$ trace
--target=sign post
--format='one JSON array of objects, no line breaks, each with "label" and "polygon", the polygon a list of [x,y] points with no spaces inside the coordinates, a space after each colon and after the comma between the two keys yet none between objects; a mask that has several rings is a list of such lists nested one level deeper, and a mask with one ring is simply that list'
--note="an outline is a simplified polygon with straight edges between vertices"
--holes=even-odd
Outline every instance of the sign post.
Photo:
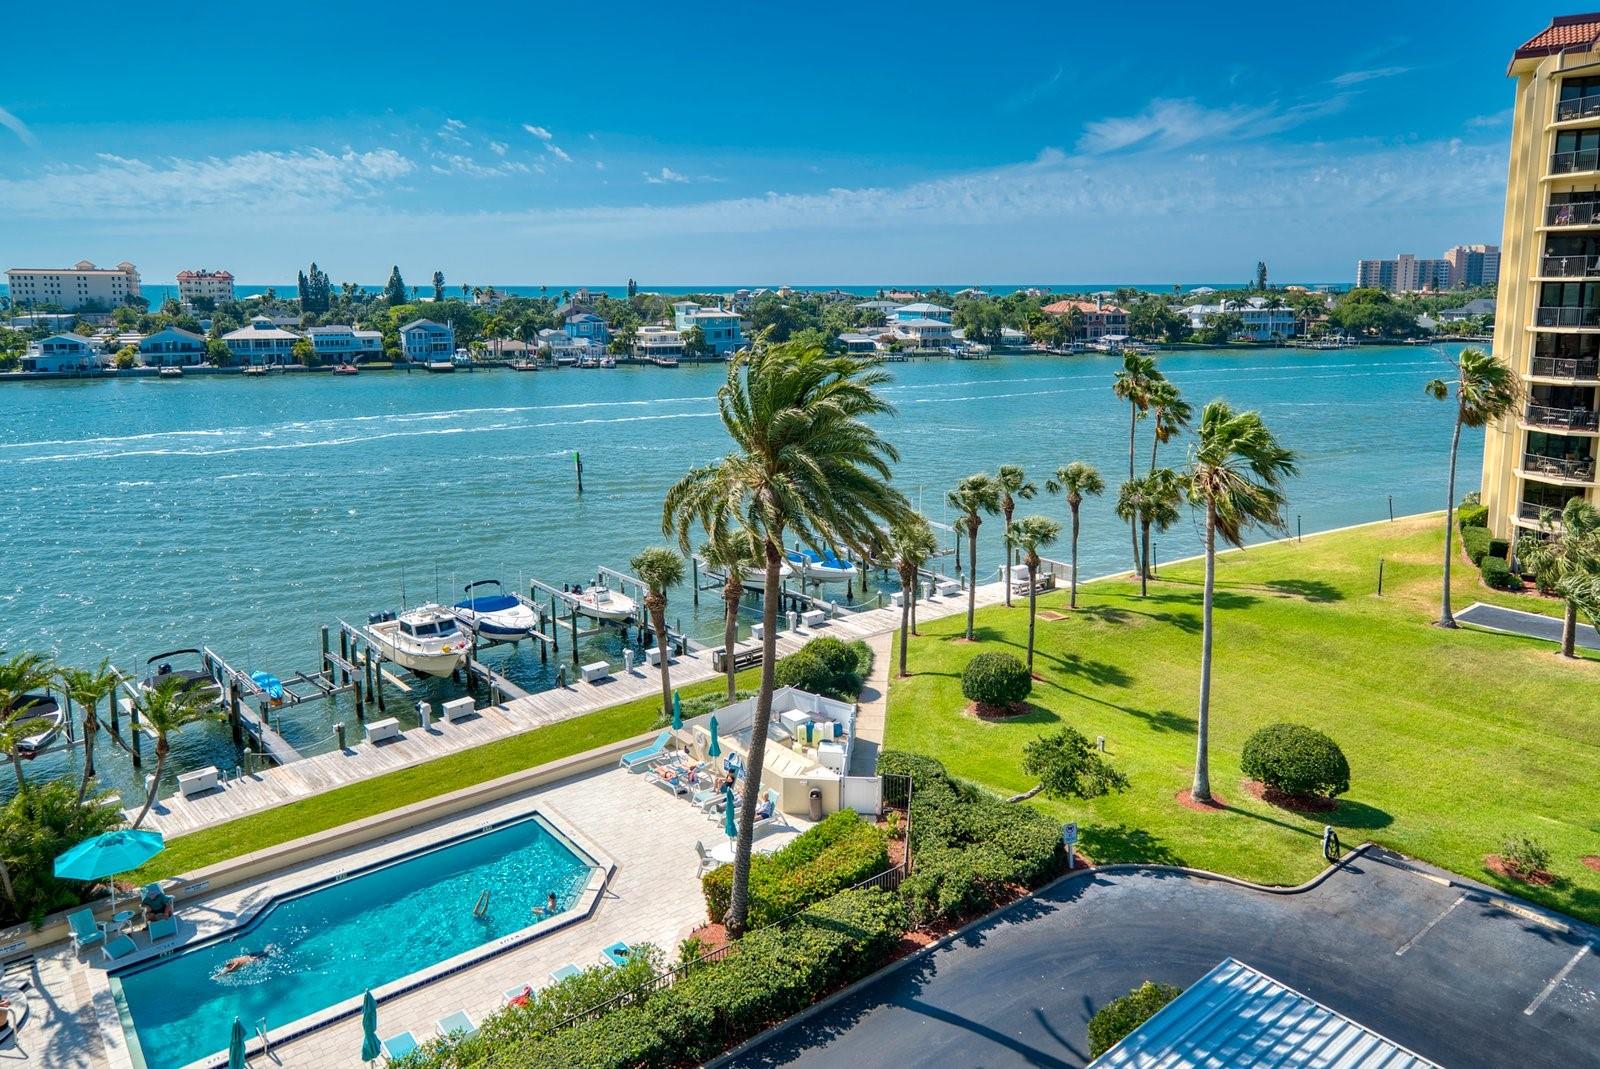
[{"label": "sign post", "polygon": [[1062,826],[1062,842],[1066,846],[1068,854],[1068,871],[1075,869],[1075,846],[1079,836],[1079,829],[1076,822],[1070,822]]}]

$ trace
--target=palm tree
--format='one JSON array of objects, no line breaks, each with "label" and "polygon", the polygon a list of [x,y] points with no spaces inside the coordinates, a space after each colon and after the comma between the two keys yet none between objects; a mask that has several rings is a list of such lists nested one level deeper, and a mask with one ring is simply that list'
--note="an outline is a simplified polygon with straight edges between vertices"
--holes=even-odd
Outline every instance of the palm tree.
[{"label": "palm tree", "polygon": [[937,540],[931,527],[924,517],[912,514],[890,528],[887,550],[894,558],[902,589],[902,613],[899,656],[899,677],[907,677],[907,655],[908,639],[913,627],[911,615],[919,585],[920,569],[937,550]]},{"label": "palm tree", "polygon": [[1203,626],[1196,757],[1192,796],[1195,801],[1210,802],[1208,746],[1211,672],[1214,638],[1213,618],[1216,544],[1219,536],[1232,546],[1240,546],[1251,527],[1283,529],[1283,480],[1297,472],[1296,454],[1279,444],[1256,411],[1235,412],[1227,402],[1218,399],[1206,405],[1201,414],[1199,434],[1182,481],[1191,504],[1205,511],[1205,571],[1203,601]]},{"label": "palm tree", "polygon": [[1192,406],[1182,398],[1179,388],[1169,380],[1162,378],[1153,385],[1149,394],[1149,405],[1153,418],[1153,438],[1150,471],[1156,470],[1158,446],[1168,442],[1182,430],[1188,429],[1192,416]]},{"label": "palm tree", "polygon": [[724,630],[724,661],[727,700],[730,704],[737,700],[737,672],[733,650],[737,642],[738,610],[743,597],[745,575],[762,568],[760,548],[744,529],[724,529],[709,532],[709,540],[701,549],[701,557],[708,567],[719,571],[725,576],[723,594],[725,607]]},{"label": "palm tree", "polygon": [[1115,508],[1118,517],[1136,525],[1140,535],[1140,559],[1138,571],[1141,598],[1147,595],[1147,583],[1150,570],[1150,534],[1152,526],[1158,531],[1164,531],[1177,521],[1180,492],[1178,475],[1170,469],[1157,469],[1144,476],[1129,480],[1121,486]]},{"label": "palm tree", "polygon": [[[1012,524],[1016,498],[1031,499],[1037,494],[1037,486],[1028,480],[1022,467],[1015,465],[1002,465],[998,470],[996,481],[1000,489],[1000,509],[1008,534]],[[1008,537],[1006,544],[1005,575],[1005,604],[1009,607],[1011,603],[1011,544]]]},{"label": "palm tree", "polygon": [[1058,539],[1061,532],[1061,524],[1057,521],[1042,515],[1031,515],[1008,525],[1008,543],[1021,547],[1024,553],[1024,561],[1029,571],[1027,668],[1032,674],[1034,658],[1038,572],[1041,562],[1039,550],[1052,544]]},{"label": "palm tree", "polygon": [[1445,540],[1441,611],[1438,626],[1452,628],[1458,627],[1451,610],[1451,580],[1453,516],[1458,449],[1463,427],[1477,428],[1501,418],[1513,409],[1520,397],[1520,390],[1516,379],[1507,365],[1478,348],[1465,348],[1456,358],[1454,380],[1434,379],[1425,385],[1426,393],[1438,401],[1448,396],[1451,385],[1455,385],[1457,405],[1450,456],[1445,523]]},{"label": "palm tree", "polygon": [[1046,490],[1050,493],[1064,493],[1071,515],[1071,553],[1070,608],[1076,609],[1078,543],[1080,528],[1080,506],[1085,496],[1100,496],[1104,491],[1104,481],[1096,468],[1084,461],[1074,461],[1056,470],[1055,477],[1046,481]]},{"label": "palm tree", "polygon": [[[1138,421],[1147,412],[1152,388],[1162,378],[1153,358],[1134,352],[1124,352],[1122,369],[1116,372],[1113,389],[1114,395],[1130,404],[1130,419],[1128,461],[1128,477],[1131,481],[1135,476],[1136,430]],[[1130,521],[1130,536],[1132,544],[1132,554],[1135,571],[1140,567],[1136,528]]]},{"label": "palm tree", "polygon": [[57,670],[56,678],[70,700],[78,704],[82,712],[84,767],[77,801],[82,804],[91,781],[95,777],[94,744],[98,729],[97,708],[100,701],[113,694],[120,677],[111,667],[108,660],[102,660],[96,669],[66,667]]},{"label": "palm tree", "polygon": [[962,514],[960,521],[963,532],[967,535],[969,544],[969,573],[966,639],[972,642],[974,635],[975,596],[978,575],[976,561],[978,532],[982,522],[981,513],[996,514],[1000,507],[1000,487],[992,477],[984,473],[978,473],[962,479],[956,488],[948,493],[947,500],[951,507]]},{"label": "palm tree", "polygon": [[156,765],[145,804],[131,826],[135,829],[139,828],[153,805],[160,787],[161,776],[170,752],[170,735],[191,723],[216,717],[202,688],[189,687],[187,680],[175,676],[164,679],[155,689],[144,689],[138,701],[140,715],[146,727],[156,733]]},{"label": "palm tree", "polygon": [[1590,578],[1600,572],[1600,511],[1580,496],[1568,500],[1557,520],[1548,509],[1540,517],[1539,534],[1525,534],[1517,540],[1516,558],[1532,572],[1539,586],[1562,594],[1565,604],[1560,654],[1574,659],[1577,616],[1579,609],[1578,599],[1571,595],[1575,581]]},{"label": "palm tree", "polygon": [[644,602],[656,640],[662,689],[663,717],[670,718],[672,714],[672,702],[667,631],[665,621],[668,589],[682,582],[684,575],[684,562],[682,557],[670,547],[651,547],[643,550],[631,559],[630,566],[635,575],[644,583],[647,592]]},{"label": "palm tree", "polygon": [[24,737],[23,721],[18,717],[24,710],[27,695],[48,685],[52,677],[52,667],[48,656],[32,653],[19,653],[0,663],[0,749],[6,753],[12,765],[20,793],[28,789],[22,770],[19,745]]},{"label": "palm tree", "polygon": [[895,524],[912,510],[903,495],[890,485],[891,466],[900,456],[868,420],[894,412],[878,391],[891,378],[882,368],[826,354],[820,345],[794,341],[740,352],[730,361],[726,381],[718,393],[719,414],[735,449],[721,459],[690,471],[669,490],[663,504],[663,532],[676,532],[680,544],[686,544],[691,529],[743,528],[759,546],[764,564],[762,667],[737,823],[732,885],[725,924],[730,935],[742,935],[747,919],[751,842],[775,682],[777,613],[787,534],[815,547],[847,546],[865,557],[865,547],[881,523]]}]

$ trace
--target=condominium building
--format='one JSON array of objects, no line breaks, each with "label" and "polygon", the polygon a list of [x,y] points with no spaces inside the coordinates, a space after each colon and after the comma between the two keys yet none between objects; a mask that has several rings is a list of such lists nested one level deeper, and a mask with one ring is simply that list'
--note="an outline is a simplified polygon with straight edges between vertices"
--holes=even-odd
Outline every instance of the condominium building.
[{"label": "condominium building", "polygon": [[1356,283],[1357,288],[1374,288],[1397,293],[1446,290],[1451,287],[1451,265],[1447,259],[1420,259],[1407,252],[1392,259],[1364,259],[1357,262]]},{"label": "condominium building", "polygon": [[1600,14],[1559,17],[1515,51],[1507,74],[1515,81],[1512,136],[1493,353],[1519,375],[1526,396],[1512,415],[1487,427],[1481,492],[1493,534],[1502,538],[1539,527],[1541,515],[1576,497],[1600,502],[1596,479],[1596,441],[1600,434],[1600,181]]},{"label": "condominium building", "polygon": [[1499,277],[1500,251],[1498,246],[1484,244],[1457,245],[1446,251],[1444,258],[1449,265],[1449,280],[1452,288],[1468,288],[1496,284]]},{"label": "condominium building", "polygon": [[141,296],[139,275],[134,265],[125,261],[110,269],[101,269],[85,259],[69,268],[13,268],[6,271],[10,296],[15,306],[25,308],[52,305],[68,312],[109,311]]},{"label": "condominium building", "polygon": [[200,298],[216,303],[230,302],[234,300],[234,276],[226,270],[213,271],[201,269],[181,271],[177,276],[180,303],[192,306],[195,299]]}]

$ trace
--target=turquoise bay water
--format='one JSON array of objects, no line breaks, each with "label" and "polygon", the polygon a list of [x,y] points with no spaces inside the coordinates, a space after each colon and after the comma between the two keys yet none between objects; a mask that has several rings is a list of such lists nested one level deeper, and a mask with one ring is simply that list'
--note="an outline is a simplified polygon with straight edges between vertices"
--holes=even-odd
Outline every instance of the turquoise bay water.
[{"label": "turquoise bay water", "polygon": [[[599,564],[624,570],[637,549],[659,541],[661,494],[682,472],[727,450],[713,401],[723,367],[433,375],[378,372],[353,376],[203,377],[12,384],[0,389],[0,527],[7,533],[0,565],[0,650],[43,649],[79,665],[107,657],[131,672],[165,649],[206,644],[246,670],[285,675],[316,667],[318,625],[429,599],[454,599],[469,580],[539,577],[556,585],[590,579]],[[1448,370],[1440,353],[1419,346],[1314,352],[1275,350],[1162,354],[1159,365],[1197,406],[1214,396],[1259,409],[1284,442],[1301,452],[1302,473],[1290,486],[1289,520],[1308,532],[1387,516],[1442,506],[1452,409],[1424,397],[1422,383]],[[1037,481],[1079,457],[1100,466],[1113,490],[1085,506],[1080,565],[1086,577],[1126,567],[1131,550],[1110,504],[1127,465],[1127,409],[1111,395],[1114,358],[1005,356],[990,361],[889,364],[897,413],[883,428],[902,453],[896,481],[934,520],[950,520],[943,495],[964,474],[1020,462]],[[312,752],[330,747],[333,719],[354,720],[350,705],[317,702],[284,711],[279,726],[291,743]],[[202,723],[179,734],[168,774],[209,763],[231,769],[239,760],[223,726]],[[707,637],[720,633],[716,595],[694,609],[688,588],[673,592],[667,614]],[[550,670],[527,645],[487,656],[524,683],[537,686]],[[98,759],[103,781],[133,799],[140,778],[108,743]],[[1199,531],[1188,516],[1156,544],[1164,560],[1197,552]],[[54,753],[29,764],[30,777],[72,774],[77,758]],[[1461,448],[1462,486],[1472,486],[1481,461],[1481,436],[1469,435]],[[982,526],[980,570],[998,565],[1001,523]],[[1020,506],[1065,518],[1062,500],[1048,497]],[[575,494],[572,450],[583,452],[586,493]],[[1181,439],[1162,450],[1163,463],[1181,464],[1188,443]],[[1140,425],[1140,470],[1149,464],[1149,428]],[[620,660],[620,640],[610,637],[599,654]]]},{"label": "turquoise bay water", "polygon": [[[570,909],[588,877],[589,865],[536,819],[526,819],[282,901],[237,935],[175,954],[117,977],[148,1069],[172,1069],[226,1048],[231,1022],[237,1015],[252,1033],[260,1019],[272,1030],[540,922],[532,910],[554,892],[561,910]],[[246,966],[224,974],[225,963],[246,955],[260,955]],[[473,915],[481,893],[489,892],[489,906],[482,917]]]}]

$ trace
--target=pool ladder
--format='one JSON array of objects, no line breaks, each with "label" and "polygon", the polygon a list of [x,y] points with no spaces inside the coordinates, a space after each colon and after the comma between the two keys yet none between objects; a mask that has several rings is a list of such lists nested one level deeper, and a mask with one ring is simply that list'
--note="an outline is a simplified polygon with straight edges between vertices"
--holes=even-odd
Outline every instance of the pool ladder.
[{"label": "pool ladder", "polygon": [[256,1032],[262,1042],[262,1054],[271,1058],[271,1048],[268,1033],[267,1023],[265,1017],[258,1020]]},{"label": "pool ladder", "polygon": [[480,919],[486,916],[490,902],[491,892],[486,889],[481,892],[473,911],[473,916]]}]

